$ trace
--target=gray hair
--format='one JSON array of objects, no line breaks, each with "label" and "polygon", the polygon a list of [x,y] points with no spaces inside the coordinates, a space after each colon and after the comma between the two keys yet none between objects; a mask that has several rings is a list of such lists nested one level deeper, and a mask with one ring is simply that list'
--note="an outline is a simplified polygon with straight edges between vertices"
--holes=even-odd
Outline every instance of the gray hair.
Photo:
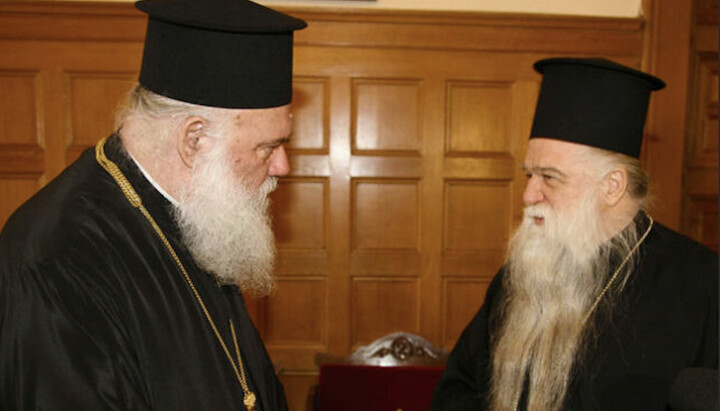
[{"label": "gray hair", "polygon": [[121,130],[124,124],[130,120],[134,121],[139,126],[156,141],[163,142],[182,125],[185,119],[192,116],[199,116],[208,120],[211,125],[218,125],[228,119],[227,111],[219,108],[193,104],[171,99],[148,90],[138,83],[127,95],[125,101],[120,105],[115,118],[115,130]]},{"label": "gray hair", "polygon": [[630,197],[637,202],[641,209],[645,209],[651,201],[650,184],[650,179],[647,172],[638,159],[619,153],[596,148],[591,148],[591,152],[601,161],[603,174],[614,168],[623,168],[627,173],[628,179],[627,192]]}]

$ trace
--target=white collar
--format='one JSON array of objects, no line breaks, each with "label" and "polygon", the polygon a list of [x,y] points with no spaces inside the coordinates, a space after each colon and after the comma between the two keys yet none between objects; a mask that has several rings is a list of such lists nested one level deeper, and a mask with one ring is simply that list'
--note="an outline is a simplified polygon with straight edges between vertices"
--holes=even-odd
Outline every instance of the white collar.
[{"label": "white collar", "polygon": [[129,151],[130,150],[126,150],[130,157],[135,163],[143,175],[152,185],[155,189],[159,192],[169,201],[175,206],[178,206],[178,202],[163,189],[146,171]]}]

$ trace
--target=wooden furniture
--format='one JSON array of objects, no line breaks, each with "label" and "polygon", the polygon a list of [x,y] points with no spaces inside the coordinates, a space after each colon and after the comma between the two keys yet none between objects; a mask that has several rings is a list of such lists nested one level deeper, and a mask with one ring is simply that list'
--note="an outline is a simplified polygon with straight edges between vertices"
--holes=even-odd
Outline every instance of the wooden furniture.
[{"label": "wooden furniture", "polygon": [[429,410],[430,401],[434,387],[442,374],[447,357],[447,350],[433,346],[428,340],[413,334],[400,332],[388,335],[377,340],[366,346],[360,347],[348,357],[335,357],[327,355],[317,355],[320,368],[318,384],[314,404],[316,411],[333,411],[337,410],[350,411],[380,410],[425,411]]}]

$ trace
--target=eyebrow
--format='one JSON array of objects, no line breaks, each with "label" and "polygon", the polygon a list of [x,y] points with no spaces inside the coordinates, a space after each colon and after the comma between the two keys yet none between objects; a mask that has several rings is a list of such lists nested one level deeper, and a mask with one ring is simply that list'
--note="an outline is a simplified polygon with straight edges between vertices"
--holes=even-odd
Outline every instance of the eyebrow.
[{"label": "eyebrow", "polygon": [[258,144],[257,147],[268,147],[266,146],[275,147],[289,143],[290,139],[290,135],[274,140],[271,141]]},{"label": "eyebrow", "polygon": [[566,178],[569,176],[558,169],[553,167],[529,167],[522,165],[521,167],[523,171],[527,173],[530,172],[545,174],[549,173],[558,175],[559,177]]}]

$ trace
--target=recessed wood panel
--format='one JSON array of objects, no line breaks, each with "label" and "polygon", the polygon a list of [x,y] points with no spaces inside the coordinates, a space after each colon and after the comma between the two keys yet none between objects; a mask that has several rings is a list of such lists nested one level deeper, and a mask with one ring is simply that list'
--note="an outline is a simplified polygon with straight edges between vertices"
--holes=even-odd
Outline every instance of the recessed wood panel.
[{"label": "recessed wood panel", "polygon": [[69,111],[72,128],[72,145],[74,149],[93,146],[101,138],[105,137],[114,131],[114,116],[119,103],[136,82],[136,74],[132,73],[105,74],[100,73],[69,73],[70,89],[70,104]]},{"label": "recessed wood panel", "polygon": [[31,145],[20,145],[0,144],[0,174],[26,175],[39,175],[46,171],[44,154],[45,150],[35,144]]},{"label": "recessed wood panel", "polygon": [[38,130],[38,118],[42,113],[37,103],[38,84],[37,73],[0,71],[0,109],[0,144],[15,144],[38,145],[40,137]]},{"label": "recessed wood panel", "polygon": [[479,155],[493,153],[510,153],[510,125],[512,102],[511,83],[502,83],[468,82],[452,81],[447,84],[447,111],[446,150],[449,155]]},{"label": "recessed wood panel", "polygon": [[277,189],[272,195],[272,201],[273,225],[277,243],[279,249],[325,249],[327,182],[321,179],[308,179],[284,178],[279,181]]},{"label": "recessed wood panel", "polygon": [[278,279],[276,292],[267,301],[266,323],[264,325],[265,334],[264,339],[267,344],[297,344],[301,345],[310,344],[319,345],[323,343],[326,326],[326,284],[323,278],[293,278],[283,277]]},{"label": "recessed wood panel", "polygon": [[491,279],[478,280],[456,279],[447,279],[444,281],[443,294],[443,345],[448,348],[452,347],[470,321],[480,308],[484,300]]},{"label": "recessed wood panel", "polygon": [[417,249],[418,245],[419,188],[417,180],[382,180],[358,179],[353,182],[353,246],[357,249]]},{"label": "recessed wood panel", "polygon": [[700,156],[704,163],[717,165],[718,155],[718,119],[717,114],[714,116],[708,116],[704,122],[703,139],[701,143],[701,152]]},{"label": "recessed wood panel", "polygon": [[683,209],[684,213],[683,220],[684,233],[699,242],[717,251],[719,242],[718,227],[718,210],[717,191],[709,195],[688,195],[684,198],[683,205]]},{"label": "recessed wood panel", "polygon": [[352,342],[353,346],[369,343],[382,336],[397,331],[417,332],[418,292],[417,282],[413,279],[404,280],[385,280],[369,278],[355,278],[352,284]]},{"label": "recessed wood panel", "polygon": [[328,87],[328,80],[324,78],[316,78],[294,77],[293,82],[293,97],[291,109],[293,114],[293,128],[292,137],[287,147],[301,151],[310,150],[314,152],[327,152],[328,142],[328,120],[329,103],[327,97],[329,92]]},{"label": "recessed wood panel", "polygon": [[6,178],[0,178],[0,228],[4,226],[7,219],[15,210],[35,193],[40,187],[39,181],[35,178],[22,179],[18,178]]},{"label": "recessed wood panel", "polygon": [[709,55],[699,60],[700,69],[699,84],[702,86],[698,96],[698,113],[695,114],[700,128],[700,133],[692,139],[689,143],[694,143],[695,147],[693,155],[689,160],[689,166],[697,166],[717,168],[718,158],[718,73],[717,52],[713,60],[709,60]]},{"label": "recessed wood panel", "polygon": [[383,151],[410,153],[418,153],[420,149],[421,135],[419,124],[420,118],[420,82],[415,80],[374,80],[358,79],[353,82],[353,150],[358,153],[366,152]]},{"label": "recessed wood panel", "polygon": [[465,277],[470,277],[474,278],[481,277],[489,278],[496,274],[499,268],[504,264],[505,258],[505,249],[504,247],[492,250],[448,250],[443,254],[442,263],[442,272],[444,276]]},{"label": "recessed wood panel", "polygon": [[356,250],[351,254],[350,269],[350,276],[386,276],[393,277],[410,276],[415,277],[419,276],[422,270],[421,262],[422,258],[421,254],[416,251],[410,250],[406,251],[370,250]]},{"label": "recessed wood panel", "polygon": [[512,215],[510,183],[506,181],[448,181],[445,188],[444,230],[445,250],[467,250],[502,249],[508,241]]}]

